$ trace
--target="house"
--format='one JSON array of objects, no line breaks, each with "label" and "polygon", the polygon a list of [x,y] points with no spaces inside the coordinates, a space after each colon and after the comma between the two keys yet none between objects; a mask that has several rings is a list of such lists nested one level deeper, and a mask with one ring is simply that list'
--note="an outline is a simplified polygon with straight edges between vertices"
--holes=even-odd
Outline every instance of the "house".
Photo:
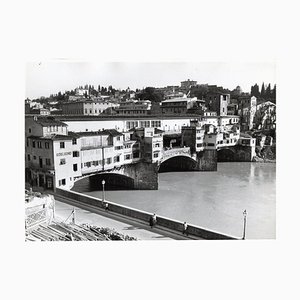
[{"label": "house", "polygon": [[197,98],[195,97],[193,98],[181,97],[179,98],[174,98],[165,100],[161,102],[161,108],[162,114],[186,114],[188,109],[192,108],[197,100]]}]

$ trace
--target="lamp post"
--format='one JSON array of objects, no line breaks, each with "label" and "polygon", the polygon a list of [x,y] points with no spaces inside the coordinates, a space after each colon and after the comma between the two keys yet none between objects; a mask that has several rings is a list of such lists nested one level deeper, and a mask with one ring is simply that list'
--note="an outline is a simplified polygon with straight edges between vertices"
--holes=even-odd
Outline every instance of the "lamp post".
[{"label": "lamp post", "polygon": [[102,193],[102,202],[104,202],[105,198],[105,181],[103,178],[102,183],[102,188],[103,186]]},{"label": "lamp post", "polygon": [[246,232],[246,224],[247,212],[245,209],[243,213],[244,219],[243,234],[243,238],[241,239],[245,240]]}]

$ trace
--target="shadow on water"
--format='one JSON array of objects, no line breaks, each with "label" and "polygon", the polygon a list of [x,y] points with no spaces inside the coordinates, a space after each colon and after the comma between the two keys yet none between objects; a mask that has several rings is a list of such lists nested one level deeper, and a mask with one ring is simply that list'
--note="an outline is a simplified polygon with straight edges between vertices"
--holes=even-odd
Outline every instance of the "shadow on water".
[{"label": "shadow on water", "polygon": [[98,174],[88,177],[81,179],[74,184],[73,191],[82,193],[86,192],[101,191],[103,190],[103,180],[104,182],[104,190],[107,191],[130,190],[134,190],[134,180],[131,178],[123,175],[107,173],[102,174]]}]

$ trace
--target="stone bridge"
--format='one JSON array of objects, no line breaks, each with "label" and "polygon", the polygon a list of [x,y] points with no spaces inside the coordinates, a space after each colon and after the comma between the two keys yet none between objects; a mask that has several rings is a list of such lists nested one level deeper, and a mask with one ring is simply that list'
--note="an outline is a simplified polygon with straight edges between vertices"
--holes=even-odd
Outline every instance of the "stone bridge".
[{"label": "stone bridge", "polygon": [[253,161],[253,157],[255,156],[255,145],[253,146],[249,146],[239,145],[237,144],[233,146],[229,146],[221,147],[217,149],[218,157],[218,161],[221,162],[249,162]]},{"label": "stone bridge", "polygon": [[189,147],[185,147],[183,148],[175,148],[164,150],[162,152],[162,157],[159,161],[154,163],[141,160],[134,163],[116,166],[103,170],[97,170],[90,173],[83,174],[81,177],[77,177],[74,181],[74,186],[71,190],[80,191],[86,191],[91,190],[89,186],[94,184],[98,190],[101,188],[101,181],[104,179],[107,184],[111,186],[119,186],[133,189],[144,190],[158,190],[158,172],[183,171],[217,171],[217,154],[216,150],[207,150],[197,153],[192,154]]},{"label": "stone bridge", "polygon": [[164,150],[162,152],[162,157],[160,161],[159,160],[159,165],[166,161],[167,160],[174,157],[181,156],[182,156],[194,159],[196,162],[196,155],[191,155],[190,147],[186,147],[182,148],[175,148]]}]

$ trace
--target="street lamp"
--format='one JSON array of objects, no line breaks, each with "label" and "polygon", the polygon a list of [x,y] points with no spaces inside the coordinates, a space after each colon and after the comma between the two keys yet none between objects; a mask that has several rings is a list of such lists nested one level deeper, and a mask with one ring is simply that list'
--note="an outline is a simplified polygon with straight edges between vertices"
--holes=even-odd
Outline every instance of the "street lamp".
[{"label": "street lamp", "polygon": [[247,212],[245,209],[243,213],[244,219],[243,234],[243,238],[241,239],[245,240],[246,230],[246,224]]},{"label": "street lamp", "polygon": [[104,202],[105,198],[105,188],[104,190],[105,185],[105,181],[103,178],[102,183],[102,188],[103,186],[102,195],[102,202]]}]

